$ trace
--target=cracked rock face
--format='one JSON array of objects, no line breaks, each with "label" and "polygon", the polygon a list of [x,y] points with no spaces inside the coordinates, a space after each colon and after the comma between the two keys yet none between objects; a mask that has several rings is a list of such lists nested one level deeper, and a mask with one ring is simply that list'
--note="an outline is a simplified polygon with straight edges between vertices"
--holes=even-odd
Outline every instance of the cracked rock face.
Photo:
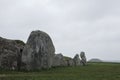
[{"label": "cracked rock face", "polygon": [[22,57],[22,61],[25,65],[25,68],[28,70],[37,69],[39,69],[46,68],[44,69],[51,68],[53,60],[54,52],[55,54],[55,49],[52,41],[48,34],[44,32],[38,30],[36,31],[32,31],[25,46],[23,50]]},{"label": "cracked rock face", "polygon": [[59,54],[55,54],[53,64],[54,68],[56,66],[67,66],[67,59],[66,61],[64,57],[60,52]]},{"label": "cracked rock face", "polygon": [[21,66],[18,64],[22,64],[20,63],[21,61],[21,55],[23,54],[20,53],[20,49],[23,49],[24,45],[25,45],[24,42],[23,42],[19,40],[13,40],[7,39],[0,37],[0,67],[4,69],[12,69],[12,68],[16,69]]},{"label": "cracked rock face", "polygon": [[79,66],[80,64],[80,59],[78,54],[76,54],[73,59],[74,63],[75,66]]},{"label": "cracked rock face", "polygon": [[85,52],[81,52],[80,55],[81,59],[81,63],[84,67],[85,66],[87,62],[86,59]]},{"label": "cracked rock face", "polygon": [[67,59],[67,62],[68,66],[74,66],[75,65],[73,60],[74,59],[71,58]]}]

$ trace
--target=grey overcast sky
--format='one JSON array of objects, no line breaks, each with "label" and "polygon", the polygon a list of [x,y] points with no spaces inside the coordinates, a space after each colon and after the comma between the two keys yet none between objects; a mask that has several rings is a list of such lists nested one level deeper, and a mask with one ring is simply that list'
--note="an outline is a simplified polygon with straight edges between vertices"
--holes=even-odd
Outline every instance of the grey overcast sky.
[{"label": "grey overcast sky", "polygon": [[26,42],[28,37],[29,37],[30,32],[34,30],[41,30],[49,34],[51,37],[53,41],[54,45],[56,49],[56,53],[62,53],[63,55],[72,57],[76,54],[78,54],[82,51],[84,51],[85,52],[88,59],[95,58],[99,58],[103,60],[120,60],[120,0],[0,0],[0,36],[5,38],[12,39],[18,39],[22,40]]}]

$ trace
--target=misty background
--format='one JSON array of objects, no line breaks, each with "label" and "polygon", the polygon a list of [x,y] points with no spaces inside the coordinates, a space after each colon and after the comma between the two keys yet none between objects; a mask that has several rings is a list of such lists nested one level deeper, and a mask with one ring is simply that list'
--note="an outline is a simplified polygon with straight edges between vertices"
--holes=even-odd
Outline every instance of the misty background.
[{"label": "misty background", "polygon": [[61,53],[66,56],[74,57],[75,54],[80,54],[81,50],[85,52],[88,59],[94,58],[98,58],[104,60],[120,60],[120,0],[0,0],[0,36],[4,38],[13,39],[18,39],[22,40],[26,42],[28,38],[31,31],[36,30],[41,30],[49,34],[52,39],[53,42],[56,49],[56,53]]}]

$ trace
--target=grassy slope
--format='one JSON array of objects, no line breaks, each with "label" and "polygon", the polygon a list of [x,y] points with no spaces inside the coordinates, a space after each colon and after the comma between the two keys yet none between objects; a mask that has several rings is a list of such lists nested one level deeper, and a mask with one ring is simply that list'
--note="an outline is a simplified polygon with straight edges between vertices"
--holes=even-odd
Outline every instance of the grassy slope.
[{"label": "grassy slope", "polygon": [[0,80],[120,80],[120,64],[114,63],[90,63],[86,66],[70,67],[61,67],[55,68],[48,70],[37,71],[25,72],[9,71],[0,71]]}]

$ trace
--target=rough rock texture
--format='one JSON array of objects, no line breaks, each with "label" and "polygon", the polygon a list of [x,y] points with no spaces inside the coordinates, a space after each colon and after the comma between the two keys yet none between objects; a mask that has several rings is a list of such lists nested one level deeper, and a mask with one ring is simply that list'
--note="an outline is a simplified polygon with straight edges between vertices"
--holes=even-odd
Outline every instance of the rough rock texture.
[{"label": "rough rock texture", "polygon": [[81,52],[80,55],[81,59],[81,63],[84,67],[85,66],[87,61],[86,60],[85,52]]},{"label": "rough rock texture", "polygon": [[67,62],[62,54],[61,53],[59,54],[55,54],[53,64],[54,67],[59,66],[67,66]]},{"label": "rough rock texture", "polygon": [[68,66],[74,66],[75,64],[73,60],[74,59],[69,59],[67,63],[68,63]]},{"label": "rough rock texture", "polygon": [[54,52],[55,54],[55,49],[51,39],[47,33],[37,30],[38,31],[32,31],[24,48],[22,56],[22,62],[25,63],[25,69],[30,70],[37,69],[46,68],[44,69],[51,68],[53,60]]},{"label": "rough rock texture", "polygon": [[53,65],[51,66],[57,67],[55,66],[60,66],[61,65],[61,61],[63,57],[63,55],[61,54],[55,54],[54,56]]},{"label": "rough rock texture", "polygon": [[23,49],[24,45],[25,45],[24,42],[23,42],[19,40],[13,40],[7,39],[0,37],[0,67],[6,69],[13,69],[20,68],[21,56],[23,54],[20,53],[20,49]]},{"label": "rough rock texture", "polygon": [[64,57],[67,62],[67,66],[74,66],[74,62],[72,58],[64,56]]},{"label": "rough rock texture", "polygon": [[79,66],[80,64],[80,59],[78,54],[76,54],[73,59],[74,63],[75,66]]}]

